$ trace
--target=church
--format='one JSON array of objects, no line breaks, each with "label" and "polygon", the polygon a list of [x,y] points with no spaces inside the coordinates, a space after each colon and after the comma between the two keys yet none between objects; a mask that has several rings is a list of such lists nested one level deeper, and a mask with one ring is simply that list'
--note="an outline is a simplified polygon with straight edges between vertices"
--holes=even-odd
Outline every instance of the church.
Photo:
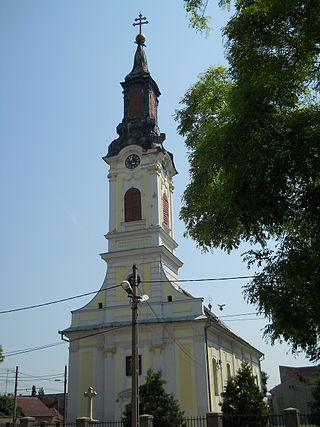
[{"label": "church", "polygon": [[175,254],[177,246],[174,236],[173,211],[173,178],[177,173],[173,155],[164,148],[165,134],[160,132],[157,115],[160,90],[150,74],[144,49],[145,38],[141,31],[141,18],[140,14],[140,31],[136,38],[137,46],[132,70],[122,82],[124,105],[123,119],[117,127],[118,138],[109,145],[107,154],[103,159],[109,167],[109,231],[105,236],[108,241],[108,251],[100,255],[107,264],[107,272],[100,290],[88,304],[72,313],[71,326],[59,333],[70,341],[69,360],[68,422],[72,422],[78,417],[87,415],[87,400],[83,395],[90,385],[97,393],[94,402],[94,418],[100,421],[119,420],[131,399],[131,311],[130,300],[120,283],[131,278],[133,265],[137,265],[138,293],[148,295],[149,299],[138,304],[139,345],[138,350],[139,372],[139,384],[143,383],[148,369],[161,370],[166,383],[165,388],[177,398],[186,416],[199,416],[220,411],[221,394],[228,378],[235,375],[243,360],[251,365],[258,385],[261,381],[260,360],[263,354],[232,331],[205,306],[202,298],[195,298],[179,286],[178,273],[182,263]]}]

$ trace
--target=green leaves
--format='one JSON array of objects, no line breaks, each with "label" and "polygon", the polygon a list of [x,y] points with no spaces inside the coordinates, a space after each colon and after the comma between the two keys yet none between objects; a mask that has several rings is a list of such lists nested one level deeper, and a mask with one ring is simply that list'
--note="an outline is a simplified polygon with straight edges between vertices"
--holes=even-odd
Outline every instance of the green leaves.
[{"label": "green leaves", "polygon": [[[1,396],[0,397],[0,416],[9,417],[13,415],[14,405],[14,401],[13,397],[3,395]],[[21,416],[22,412],[20,407],[17,407],[17,415],[18,417]]]},{"label": "green leaves", "polygon": [[[154,372],[150,368],[147,372],[145,384],[141,385],[139,388],[140,410],[140,414],[149,414],[154,416],[154,424],[163,427],[183,427],[185,424],[183,420],[185,414],[181,410],[178,402],[172,394],[165,393],[164,385],[166,382],[162,377],[161,371]],[[131,409],[129,407],[124,418],[125,425],[130,426],[131,415],[130,413]]]},{"label": "green leaves", "polygon": [[[253,250],[244,255],[249,267],[256,267],[259,272],[253,281],[244,290],[245,297],[270,319],[263,332],[273,343],[276,339],[289,341],[293,351],[304,350],[311,360],[320,360],[320,317],[319,313],[320,287],[319,259],[320,253],[320,109],[319,101],[320,3],[313,0],[236,0],[236,12],[224,29],[228,58],[230,66],[228,70],[218,67],[208,69],[188,91],[181,102],[182,108],[176,114],[180,134],[184,136],[189,153],[191,179],[183,195],[183,206],[180,213],[188,233],[202,249],[221,248],[229,252],[244,241],[255,245]],[[204,2],[191,2],[195,8]]]},{"label": "green leaves", "polygon": [[222,395],[223,397],[223,402],[221,405],[222,412],[224,417],[223,425],[227,427],[230,422],[230,426],[234,425],[234,421],[237,420],[237,426],[241,427],[245,427],[248,425],[253,425],[256,427],[265,426],[265,416],[267,413],[267,409],[263,400],[264,396],[257,385],[256,380],[249,365],[245,363],[243,363],[236,376],[229,379]]},{"label": "green leaves", "polygon": [[[210,16],[206,15],[206,11],[209,0],[184,0],[184,7],[189,17],[190,26],[197,31],[208,36],[211,30],[209,24],[210,20]],[[230,5],[230,0],[219,0],[218,5],[223,8],[227,6],[229,9]]]}]

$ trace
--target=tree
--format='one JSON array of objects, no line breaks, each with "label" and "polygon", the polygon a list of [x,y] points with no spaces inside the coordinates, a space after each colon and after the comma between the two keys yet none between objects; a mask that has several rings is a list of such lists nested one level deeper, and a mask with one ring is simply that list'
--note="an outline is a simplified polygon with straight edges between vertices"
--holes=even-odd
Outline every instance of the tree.
[{"label": "tree", "polygon": [[243,363],[236,376],[229,378],[225,390],[222,394],[223,400],[221,407],[224,418],[223,425],[227,427],[234,424],[235,419],[238,427],[244,427],[251,426],[260,427],[265,426],[265,417],[267,413],[267,408],[263,400],[264,396],[255,381],[255,378],[249,365],[245,363]]},{"label": "tree", "polygon": [[0,347],[0,363],[4,361],[3,350],[1,344]]},{"label": "tree", "polygon": [[[164,385],[166,382],[162,377],[161,371],[153,372],[150,368],[146,374],[145,383],[139,387],[139,393],[140,403],[139,408],[140,414],[146,414],[153,415],[154,419],[154,425],[164,427],[178,427],[186,425],[183,420],[185,414],[181,410],[178,402],[172,394],[165,393]],[[131,425],[131,405],[128,405],[123,419],[126,427]]]},{"label": "tree", "polygon": [[[207,70],[187,92],[182,100],[183,107],[176,114],[180,134],[184,136],[189,153],[191,181],[184,192],[182,209],[180,215],[186,225],[187,232],[203,250],[219,248],[229,252],[239,247],[241,242],[249,242],[253,248],[243,256],[249,268],[255,268],[255,278],[244,287],[245,298],[256,306],[258,311],[269,319],[263,333],[273,344],[275,340],[288,341],[294,353],[302,349],[311,360],[320,360],[320,146],[319,69],[320,38],[318,29],[320,24],[320,2],[313,0],[235,0],[235,13],[222,32],[226,38],[227,58],[230,64],[228,70],[218,67]],[[207,0],[183,0],[192,7],[191,13],[203,16]]]},{"label": "tree", "polygon": [[264,371],[261,371],[261,378],[262,392],[264,397],[266,397],[268,390],[267,386],[267,382],[269,378],[268,374]]},{"label": "tree", "polygon": [[[14,401],[13,397],[3,395],[1,396],[0,397],[0,416],[3,416],[8,417],[13,416],[14,402]],[[18,417],[22,415],[22,412],[20,407],[17,407],[16,413]]]}]

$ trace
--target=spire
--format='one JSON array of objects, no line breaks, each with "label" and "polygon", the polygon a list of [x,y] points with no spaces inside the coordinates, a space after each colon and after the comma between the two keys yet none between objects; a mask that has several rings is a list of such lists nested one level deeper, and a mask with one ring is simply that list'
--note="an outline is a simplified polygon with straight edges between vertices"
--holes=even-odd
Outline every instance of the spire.
[{"label": "spire", "polygon": [[143,74],[150,74],[148,68],[146,56],[143,48],[143,44],[138,43],[138,44],[134,59],[134,63],[132,71],[126,76],[125,80],[135,77],[138,75]]},{"label": "spire", "polygon": [[147,150],[156,147],[164,151],[162,144],[165,138],[165,134],[160,132],[158,125],[158,98],[161,94],[157,84],[152,78],[148,69],[146,56],[144,50],[146,37],[142,34],[142,25],[149,23],[140,13],[138,18],[135,18],[134,26],[139,25],[139,32],[136,38],[137,49],[135,53],[133,68],[129,74],[125,77],[125,81],[121,83],[124,95],[124,116],[121,123],[117,127],[118,138],[109,145],[107,157],[115,156],[125,147],[129,145],[138,145]]},{"label": "spire", "polygon": [[140,74],[149,73],[146,56],[144,51],[143,46],[145,46],[146,37],[142,33],[142,25],[148,24],[146,17],[142,17],[141,11],[139,17],[135,18],[135,22],[131,25],[135,26],[139,25],[139,33],[137,34],[135,43],[138,45],[137,48],[134,59],[134,63],[132,71],[126,76],[126,80]]}]

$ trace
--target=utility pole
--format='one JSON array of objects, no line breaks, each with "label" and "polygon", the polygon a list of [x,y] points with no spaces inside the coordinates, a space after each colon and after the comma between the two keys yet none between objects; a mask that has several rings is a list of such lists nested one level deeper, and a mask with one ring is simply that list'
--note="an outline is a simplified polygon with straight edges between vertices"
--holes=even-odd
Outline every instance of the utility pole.
[{"label": "utility pole", "polygon": [[67,387],[67,367],[65,364],[64,379],[64,403],[63,420],[63,427],[66,427],[66,423],[67,405],[66,393]]},{"label": "utility pole", "polygon": [[133,265],[132,286],[132,356],[131,360],[132,368],[132,414],[131,427],[139,427],[139,403],[138,380],[139,369],[138,356],[138,338],[137,315],[137,305],[138,301],[137,294],[138,279],[137,274],[137,268],[136,264]]},{"label": "utility pole", "polygon": [[13,427],[17,426],[16,425],[16,418],[17,400],[17,394],[18,376],[18,366],[16,366],[15,381],[14,398],[13,418]]}]

